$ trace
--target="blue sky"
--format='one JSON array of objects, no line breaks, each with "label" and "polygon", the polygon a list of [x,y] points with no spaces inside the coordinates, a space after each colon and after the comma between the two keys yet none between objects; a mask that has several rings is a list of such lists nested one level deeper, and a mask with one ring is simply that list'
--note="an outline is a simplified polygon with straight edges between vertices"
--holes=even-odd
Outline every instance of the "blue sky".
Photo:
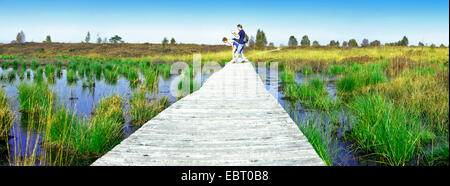
[{"label": "blue sky", "polygon": [[411,0],[407,1],[389,0],[353,1],[334,1],[316,0],[312,1],[262,0],[231,0],[223,1],[205,0],[177,1],[173,0],[145,1],[128,0],[124,1],[98,1],[94,2],[82,0],[74,1],[40,1],[18,0],[0,0],[0,42],[7,43],[14,39],[17,33],[23,29],[28,41],[42,42],[46,35],[50,35],[53,41],[62,42],[79,42],[84,39],[87,32],[91,32],[91,42],[95,42],[98,33],[101,37],[110,37],[117,34],[127,42],[136,43],[160,43],[163,37],[174,37],[178,42],[187,43],[212,44],[220,44],[223,36],[231,37],[230,31],[236,29],[235,25],[239,23],[243,25],[247,34],[255,36],[257,29],[262,29],[266,34],[268,41],[277,44],[286,44],[290,35],[294,35],[299,40],[305,33],[311,40],[317,40],[321,44],[325,44],[332,40],[342,41],[354,38],[360,43],[364,37],[370,40],[378,39],[383,43],[387,42],[398,41],[405,35],[409,38],[411,44],[417,45],[419,41],[430,44],[432,43],[449,45],[449,0]]}]

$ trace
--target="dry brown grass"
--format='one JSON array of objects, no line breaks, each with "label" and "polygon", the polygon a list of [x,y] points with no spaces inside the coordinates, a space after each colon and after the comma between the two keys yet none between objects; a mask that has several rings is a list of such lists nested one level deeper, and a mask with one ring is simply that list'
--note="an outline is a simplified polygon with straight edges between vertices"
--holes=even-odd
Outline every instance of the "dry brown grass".
[{"label": "dry brown grass", "polygon": [[212,52],[218,52],[226,50],[229,50],[229,47],[224,45],[207,45],[187,44],[167,45],[163,46],[160,44],[131,44],[127,43],[115,44],[103,44],[81,43],[27,43],[23,44],[8,44],[0,45],[0,55],[31,56],[45,57],[60,56],[76,56],[99,57],[141,57],[146,56],[169,55],[180,55],[191,54],[201,52],[201,53]]},{"label": "dry brown grass", "polygon": [[396,76],[401,73],[406,69],[412,69],[413,67],[427,65],[424,63],[419,63],[406,57],[394,57],[388,62],[388,66],[386,69],[386,73],[390,76]]}]

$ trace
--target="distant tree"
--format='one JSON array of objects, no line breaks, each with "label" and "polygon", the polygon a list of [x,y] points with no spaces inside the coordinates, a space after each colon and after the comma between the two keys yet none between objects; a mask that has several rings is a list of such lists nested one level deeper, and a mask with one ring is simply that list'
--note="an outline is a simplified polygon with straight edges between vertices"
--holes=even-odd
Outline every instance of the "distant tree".
[{"label": "distant tree", "polygon": [[342,46],[343,47],[348,47],[348,42],[347,41],[343,41]]},{"label": "distant tree", "polygon": [[102,43],[108,43],[108,40],[106,36],[105,38],[104,38]]},{"label": "distant tree", "polygon": [[399,40],[399,45],[402,46],[408,46],[409,42],[407,37],[405,35],[400,42]]},{"label": "distant tree", "polygon": [[102,38],[101,38],[99,33],[97,33],[97,38],[96,42],[97,44],[101,44],[102,42]]},{"label": "distant tree", "polygon": [[45,41],[44,39],[43,43],[51,43],[52,41],[50,35],[47,35]]},{"label": "distant tree", "polygon": [[446,48],[447,47],[443,44],[442,44],[438,47],[442,48]]},{"label": "distant tree", "polygon": [[162,45],[164,46],[168,44],[169,42],[167,38],[165,36],[164,39],[162,41]]},{"label": "distant tree", "polygon": [[435,44],[431,44],[430,48],[432,49],[436,48],[436,45]]},{"label": "distant tree", "polygon": [[315,40],[314,40],[312,45],[316,47],[321,45],[319,43],[319,42]]},{"label": "distant tree", "polygon": [[350,39],[348,43],[348,46],[351,47],[358,47],[357,41],[354,39]]},{"label": "distant tree", "polygon": [[255,47],[255,40],[253,36],[251,36],[248,43],[248,46],[252,48]]},{"label": "distant tree", "polygon": [[376,47],[381,45],[381,42],[379,40],[375,40],[371,42],[370,43],[369,45],[373,47]]},{"label": "distant tree", "polygon": [[368,47],[369,45],[370,44],[368,39],[364,38],[361,44],[361,47]]},{"label": "distant tree", "polygon": [[307,35],[304,35],[302,38],[301,42],[301,46],[310,46],[310,41]]},{"label": "distant tree", "polygon": [[294,36],[290,36],[289,38],[288,45],[290,47],[294,46],[298,46],[298,42],[296,38]]},{"label": "distant tree", "polygon": [[339,41],[331,40],[329,44],[328,45],[328,46],[335,47],[339,47],[340,45]]},{"label": "distant tree", "polygon": [[332,46],[334,47],[336,45],[336,41],[335,40],[331,40],[329,44],[327,45]]},{"label": "distant tree", "polygon": [[119,43],[123,43],[122,38],[120,36],[116,35],[115,36],[110,38],[109,41],[111,43],[115,43],[113,44]]},{"label": "distant tree", "polygon": [[176,40],[173,38],[171,38],[170,43],[171,45],[175,45],[176,44]]},{"label": "distant tree", "polygon": [[265,34],[263,30],[258,29],[257,31],[255,44],[257,48],[258,47],[263,47],[267,45],[267,39]]},{"label": "distant tree", "polygon": [[270,42],[268,46],[270,47],[274,47],[274,43],[272,42]]},{"label": "distant tree", "polygon": [[89,30],[85,38],[85,42],[88,43],[89,43],[89,42],[91,38]]},{"label": "distant tree", "polygon": [[421,41],[420,43],[419,41],[418,46],[422,47],[425,46]]},{"label": "distant tree", "polygon": [[21,44],[25,43],[26,40],[25,35],[23,31],[21,31],[17,34],[16,38],[16,42]]}]

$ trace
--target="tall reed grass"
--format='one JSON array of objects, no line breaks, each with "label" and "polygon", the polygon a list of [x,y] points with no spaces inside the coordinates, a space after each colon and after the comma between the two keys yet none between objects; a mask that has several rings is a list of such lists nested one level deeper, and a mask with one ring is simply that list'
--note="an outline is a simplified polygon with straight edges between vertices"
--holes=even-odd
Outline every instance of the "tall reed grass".
[{"label": "tall reed grass", "polygon": [[394,166],[401,166],[410,165],[414,158],[420,157],[422,149],[420,148],[423,141],[424,131],[420,120],[413,115],[409,115],[401,105],[396,105],[387,101],[379,95],[375,94],[373,95],[356,97],[350,106],[356,119],[356,123],[352,127],[351,133],[346,137],[354,141],[358,148],[368,153],[373,153],[379,157],[381,163]]},{"label": "tall reed grass", "polygon": [[2,140],[6,138],[9,130],[12,126],[14,123],[15,115],[11,108],[11,106],[7,99],[6,94],[2,91],[4,90],[0,89],[0,139]]},{"label": "tall reed grass", "polygon": [[147,91],[145,87],[142,87],[137,90],[134,93],[129,102],[129,107],[128,114],[132,117],[131,124],[135,125],[140,126],[144,124],[170,105],[170,102],[167,97],[164,97],[157,99],[157,97],[152,99],[148,99],[147,96]]},{"label": "tall reed grass", "polygon": [[50,107],[54,102],[51,98],[54,97],[52,91],[48,89],[48,85],[44,83],[22,83],[17,87],[18,93],[18,99],[20,106],[21,112],[34,115],[35,114],[41,115],[43,114],[45,115]]}]

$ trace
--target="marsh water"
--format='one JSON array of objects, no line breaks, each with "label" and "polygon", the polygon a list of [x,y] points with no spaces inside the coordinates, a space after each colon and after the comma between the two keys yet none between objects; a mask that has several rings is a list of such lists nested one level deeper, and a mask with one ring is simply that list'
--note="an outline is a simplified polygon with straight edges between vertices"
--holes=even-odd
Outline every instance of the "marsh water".
[{"label": "marsh water", "polygon": [[[320,112],[302,106],[301,102],[297,100],[296,101],[287,99],[284,95],[284,86],[281,80],[281,71],[278,71],[276,78],[270,76],[270,69],[265,69],[255,68],[258,74],[259,74],[265,85],[267,90],[273,95],[288,113],[293,120],[299,125],[303,124],[310,119],[324,118],[323,122],[327,123],[326,131],[331,133],[332,141],[330,146],[330,150],[335,152],[333,159],[333,165],[348,166],[358,166],[377,165],[369,158],[361,154],[355,152],[352,148],[352,144],[343,139],[343,134],[346,128],[349,129],[349,117],[343,110],[337,113],[338,120],[342,123],[342,127],[332,127],[327,116],[319,116]],[[318,78],[322,79],[326,87],[325,89],[330,99],[333,100],[337,98],[337,93],[336,83],[337,77],[333,76],[318,74],[314,74],[307,76],[299,72],[295,72],[295,80],[297,84],[306,83],[309,78]],[[267,71],[264,73],[258,72],[261,70]]]},{"label": "marsh water", "polygon": [[[90,117],[96,104],[104,97],[114,94],[121,95],[124,100],[128,100],[132,96],[135,89],[128,80],[121,76],[114,84],[109,83],[103,78],[95,80],[95,87],[89,88],[82,86],[83,78],[79,78],[75,83],[68,83],[66,76],[67,72],[63,68],[61,77],[55,79],[54,83],[48,85],[54,92],[61,104],[74,111],[82,117]],[[38,145],[35,150],[33,145],[36,141],[34,140],[42,140],[42,137],[38,137],[39,131],[30,131],[26,126],[22,126],[21,122],[21,114],[19,110],[17,86],[21,83],[29,83],[33,82],[33,73],[31,73],[31,78],[26,77],[22,80],[17,76],[12,81],[4,80],[1,82],[1,86],[8,98],[17,117],[13,127],[9,132],[10,138],[8,142],[10,150],[11,157],[19,156],[24,156],[34,150],[37,155],[41,150]],[[296,122],[299,122],[298,118],[303,119],[313,117],[317,117],[318,112],[303,107],[299,101],[293,101],[286,99],[283,94],[283,85],[280,78],[281,72],[278,72],[278,78],[271,78],[267,68],[264,78],[267,90],[276,97],[279,102]],[[336,130],[333,135],[333,148],[337,149],[337,153],[334,159],[337,165],[367,165],[371,163],[355,155],[351,148],[351,144],[341,139],[343,130]],[[160,76],[158,86],[159,88],[157,94],[147,95],[151,97],[160,97],[167,96],[172,104],[178,100],[171,92],[171,89],[176,88],[178,84],[174,83],[181,75],[171,75],[166,78]],[[335,83],[336,77],[323,76],[319,74],[313,75],[309,77],[297,72],[296,77],[297,83],[301,83],[311,77],[318,77],[323,78],[326,86],[326,90],[331,99],[336,99],[336,88]],[[130,119],[128,118],[123,130],[125,138],[139,128],[129,124],[128,123]],[[344,112],[338,114],[345,126],[347,117]],[[201,74],[202,85],[212,74]],[[4,69],[0,69],[0,74],[7,73],[13,69]],[[141,79],[144,77],[139,73]],[[2,162],[5,165],[9,162]],[[26,70],[31,72],[31,69]],[[126,104],[125,109],[128,109]],[[10,159],[9,161],[15,161]]]}]

